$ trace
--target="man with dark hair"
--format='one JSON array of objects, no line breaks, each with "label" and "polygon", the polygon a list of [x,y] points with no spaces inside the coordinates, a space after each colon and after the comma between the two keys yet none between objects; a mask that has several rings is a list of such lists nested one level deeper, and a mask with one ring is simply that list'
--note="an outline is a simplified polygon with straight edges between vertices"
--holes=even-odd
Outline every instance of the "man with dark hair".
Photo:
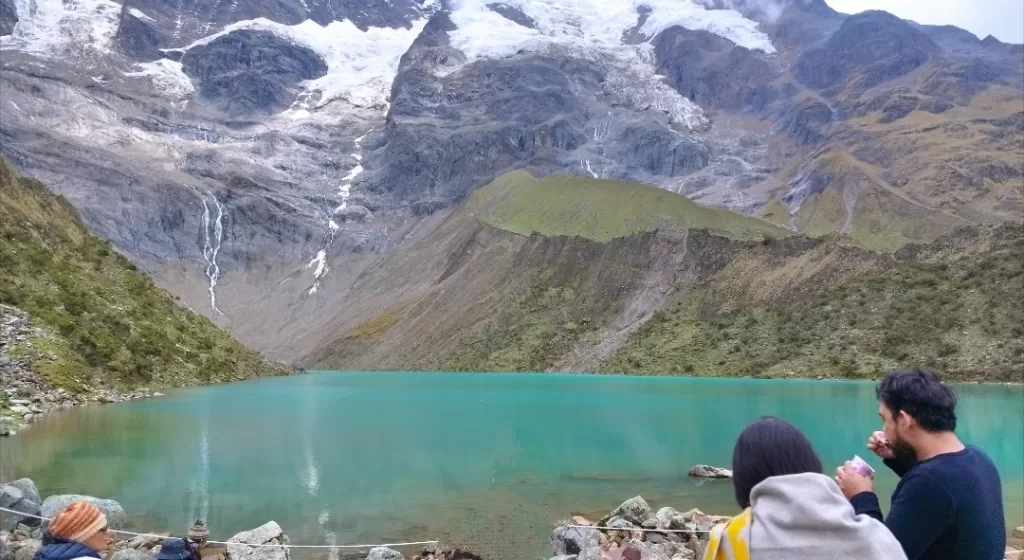
[{"label": "man with dark hair", "polygon": [[[883,430],[872,434],[867,445],[901,478],[892,496],[890,511],[885,523],[901,544],[910,560],[1001,560],[1004,554],[1006,539],[1000,478],[996,468],[989,457],[977,447],[962,444],[956,435],[955,393],[931,371],[920,369],[889,374],[878,386],[879,413],[883,422]],[[883,520],[877,496],[873,493],[873,479],[856,473],[848,462],[837,470],[836,481],[857,512]]]}]

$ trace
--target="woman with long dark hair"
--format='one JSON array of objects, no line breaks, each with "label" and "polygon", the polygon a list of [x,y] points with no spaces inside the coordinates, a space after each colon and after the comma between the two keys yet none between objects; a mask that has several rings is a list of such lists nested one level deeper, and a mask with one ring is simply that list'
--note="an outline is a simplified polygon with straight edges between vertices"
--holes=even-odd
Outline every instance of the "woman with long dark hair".
[{"label": "woman with long dark hair", "polygon": [[822,474],[822,463],[810,442],[799,429],[779,418],[764,417],[747,426],[740,435],[733,452],[733,481],[737,502],[744,512],[713,529],[705,560],[893,560],[907,560],[902,548],[885,526],[869,516],[857,515],[836,484],[834,480]]}]

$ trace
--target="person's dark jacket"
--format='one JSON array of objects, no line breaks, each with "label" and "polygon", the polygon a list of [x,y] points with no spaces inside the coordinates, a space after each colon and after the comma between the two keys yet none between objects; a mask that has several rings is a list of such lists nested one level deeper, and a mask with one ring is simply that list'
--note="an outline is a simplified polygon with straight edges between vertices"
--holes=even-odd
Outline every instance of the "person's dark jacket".
[{"label": "person's dark jacket", "polygon": [[41,547],[33,560],[73,560],[81,558],[91,558],[100,559],[101,557],[97,552],[80,543],[55,539]]},{"label": "person's dark jacket", "polygon": [[[968,445],[962,451],[942,454],[925,461],[903,461],[885,460],[886,464],[901,478],[893,494],[888,516],[884,518],[885,524],[900,542],[909,560],[1002,560],[1006,544],[1005,521],[1000,477],[991,459],[978,448]],[[864,492],[851,498],[855,511],[883,521],[882,512],[876,495],[872,492]]]}]

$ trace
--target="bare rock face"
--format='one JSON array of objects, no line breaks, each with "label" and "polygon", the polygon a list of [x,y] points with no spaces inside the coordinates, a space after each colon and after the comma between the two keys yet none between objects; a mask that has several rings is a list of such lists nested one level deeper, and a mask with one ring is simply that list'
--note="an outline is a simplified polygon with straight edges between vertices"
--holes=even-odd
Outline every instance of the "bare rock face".
[{"label": "bare rock face", "polygon": [[201,46],[187,50],[181,61],[183,70],[197,84],[199,94],[227,114],[233,116],[278,113],[288,108],[297,98],[300,81],[313,79],[324,75],[328,69],[325,63],[313,50],[295,44],[269,32],[242,30],[229,33]]},{"label": "bare rock face", "polygon": [[801,55],[795,66],[795,75],[803,84],[815,89],[822,89],[838,86],[853,75],[859,76],[858,87],[865,89],[907,74],[925,63],[940,50],[929,37],[906,22],[885,12],[869,11],[847,18],[839,29],[822,47],[810,50]]},{"label": "bare rock face", "polygon": [[18,17],[16,7],[13,0],[0,0],[0,36],[9,35],[12,33],[15,25],[18,21]]}]

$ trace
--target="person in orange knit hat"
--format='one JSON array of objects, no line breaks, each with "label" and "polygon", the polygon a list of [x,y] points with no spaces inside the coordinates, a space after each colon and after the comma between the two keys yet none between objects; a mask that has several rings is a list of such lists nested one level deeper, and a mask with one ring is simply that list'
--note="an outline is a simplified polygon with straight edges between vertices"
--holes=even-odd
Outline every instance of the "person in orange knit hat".
[{"label": "person in orange knit hat", "polygon": [[107,550],[113,542],[113,534],[108,531],[106,516],[94,505],[87,502],[72,502],[60,510],[50,523],[48,530],[50,541],[38,551],[34,560],[57,560],[100,559],[101,553]]}]

